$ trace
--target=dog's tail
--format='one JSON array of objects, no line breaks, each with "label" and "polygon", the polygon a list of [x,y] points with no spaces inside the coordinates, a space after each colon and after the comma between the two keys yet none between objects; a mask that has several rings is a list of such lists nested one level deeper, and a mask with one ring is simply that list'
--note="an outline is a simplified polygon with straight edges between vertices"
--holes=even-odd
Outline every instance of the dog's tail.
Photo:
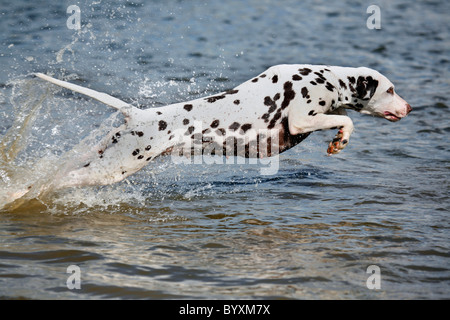
[{"label": "dog's tail", "polygon": [[50,82],[54,84],[73,91],[85,95],[114,108],[122,112],[126,118],[131,117],[131,111],[134,109],[140,110],[131,105],[117,98],[111,96],[105,93],[100,92],[87,88],[64,81],[56,79],[47,75],[40,73],[35,73],[34,75],[42,79]]}]

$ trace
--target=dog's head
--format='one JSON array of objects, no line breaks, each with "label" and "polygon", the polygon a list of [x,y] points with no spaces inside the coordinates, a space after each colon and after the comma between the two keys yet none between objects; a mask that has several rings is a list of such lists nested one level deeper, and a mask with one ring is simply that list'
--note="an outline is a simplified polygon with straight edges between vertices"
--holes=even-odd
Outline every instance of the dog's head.
[{"label": "dog's head", "polygon": [[356,79],[354,89],[356,92],[357,98],[364,101],[364,107],[359,111],[362,113],[369,114],[381,117],[393,122],[398,121],[409,114],[412,109],[410,105],[395,92],[394,86],[385,76],[374,70],[367,68],[358,68],[362,75]]}]

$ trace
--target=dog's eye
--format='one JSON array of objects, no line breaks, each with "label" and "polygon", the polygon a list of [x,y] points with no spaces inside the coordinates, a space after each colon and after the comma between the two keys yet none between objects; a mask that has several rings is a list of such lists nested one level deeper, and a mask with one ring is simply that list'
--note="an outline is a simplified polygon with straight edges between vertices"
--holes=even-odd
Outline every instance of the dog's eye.
[{"label": "dog's eye", "polygon": [[390,87],[386,92],[389,94],[393,95],[394,93],[394,88],[392,87]]}]

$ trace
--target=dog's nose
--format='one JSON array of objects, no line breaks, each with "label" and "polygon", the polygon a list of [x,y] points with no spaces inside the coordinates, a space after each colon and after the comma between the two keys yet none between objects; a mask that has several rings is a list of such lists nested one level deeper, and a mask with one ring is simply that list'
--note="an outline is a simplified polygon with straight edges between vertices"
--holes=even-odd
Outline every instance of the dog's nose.
[{"label": "dog's nose", "polygon": [[411,106],[408,104],[406,104],[406,113],[409,114],[412,110]]}]

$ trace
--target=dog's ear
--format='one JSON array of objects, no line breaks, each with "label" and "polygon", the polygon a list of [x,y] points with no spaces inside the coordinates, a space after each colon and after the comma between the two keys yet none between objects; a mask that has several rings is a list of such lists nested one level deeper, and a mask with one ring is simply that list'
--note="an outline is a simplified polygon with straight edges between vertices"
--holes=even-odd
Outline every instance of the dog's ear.
[{"label": "dog's ear", "polygon": [[365,77],[359,76],[356,83],[356,88],[357,98],[364,100],[369,100],[374,94],[378,85],[378,80],[374,79],[370,76]]}]

